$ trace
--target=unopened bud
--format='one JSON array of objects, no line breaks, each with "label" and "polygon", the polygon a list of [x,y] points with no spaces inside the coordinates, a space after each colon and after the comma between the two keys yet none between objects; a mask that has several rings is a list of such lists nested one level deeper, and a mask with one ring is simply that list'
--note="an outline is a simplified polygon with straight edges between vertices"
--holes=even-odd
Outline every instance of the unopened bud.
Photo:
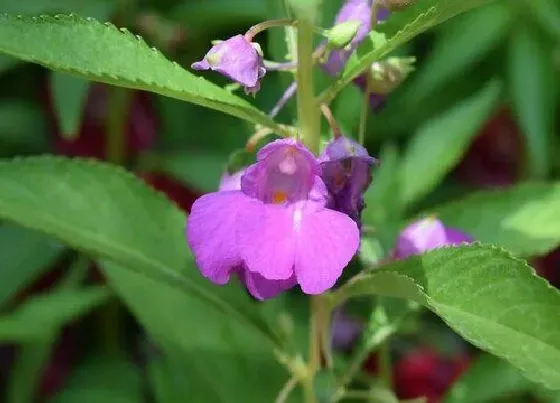
[{"label": "unopened bud", "polygon": [[389,94],[397,88],[408,76],[414,69],[415,57],[410,57],[402,58],[394,57],[385,60],[373,63],[370,69],[370,78],[369,89],[371,93],[383,95]]},{"label": "unopened bud", "polygon": [[329,49],[341,49],[347,47],[352,41],[356,35],[362,23],[363,22],[354,20],[352,21],[347,21],[336,25],[327,31],[326,32],[326,37],[328,41],[328,45],[327,45]]},{"label": "unopened bud", "polygon": [[397,11],[402,10],[408,7],[412,4],[414,0],[377,0],[378,4],[392,11]]}]

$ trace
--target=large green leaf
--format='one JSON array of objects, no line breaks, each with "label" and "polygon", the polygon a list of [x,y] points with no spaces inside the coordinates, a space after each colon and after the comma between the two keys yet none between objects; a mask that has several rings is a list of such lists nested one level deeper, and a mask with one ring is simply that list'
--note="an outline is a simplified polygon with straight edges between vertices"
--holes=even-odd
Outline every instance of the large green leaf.
[{"label": "large green leaf", "polygon": [[77,402],[86,403],[141,403],[145,401],[141,373],[139,367],[122,356],[113,356],[102,355],[92,357],[83,362],[72,376],[66,388],[49,400],[50,403],[73,403]]},{"label": "large green leaf", "polygon": [[28,61],[37,63],[54,70],[71,74],[86,79],[129,88],[140,89],[179,99],[221,111],[282,132],[281,128],[269,118],[246,101],[211,83],[190,73],[177,64],[168,60],[158,51],[148,46],[143,40],[124,29],[120,30],[109,24],[103,24],[92,19],[84,19],[77,16],[44,16],[35,18],[0,15],[0,52]]},{"label": "large green leaf", "polygon": [[31,158],[0,162],[0,217],[49,234],[67,244],[97,257],[108,259],[147,276],[172,285],[203,299],[211,306],[228,313],[272,338],[267,326],[262,321],[250,319],[250,312],[222,298],[226,294],[206,280],[191,266],[184,270],[190,258],[184,235],[186,216],[161,194],[155,192],[131,174],[118,167],[86,160],[48,157]]},{"label": "large green leaf", "polygon": [[441,317],[448,325],[473,344],[506,360],[523,371],[528,378],[541,383],[552,389],[560,389],[560,368],[558,364],[560,357],[560,292],[541,278],[523,261],[512,256],[504,250],[495,247],[476,245],[439,249],[363,273],[349,282],[335,294],[335,301],[341,302],[350,296],[377,294],[414,299],[428,307]]},{"label": "large green leaf", "polygon": [[22,288],[38,277],[42,272],[48,270],[50,267],[60,255],[64,248],[59,244],[43,234],[10,224],[5,224],[0,227],[0,255],[1,259],[0,268],[0,305],[4,304]]},{"label": "large green leaf", "polygon": [[386,37],[384,41],[380,41],[378,33],[374,33],[359,46],[355,54],[350,58],[341,75],[320,97],[321,101],[327,102],[332,100],[340,90],[363,72],[370,67],[372,63],[385,57],[396,48],[429,29],[455,16],[468,10],[485,4],[494,0],[416,0],[409,8],[402,12],[392,14],[387,21],[378,27],[377,31]]},{"label": "large green leaf", "polygon": [[0,0],[0,12],[18,15],[27,15],[32,16],[42,14],[65,13],[76,13],[85,17],[91,17],[104,20],[108,19],[115,9],[115,2],[104,0],[42,0],[24,1]]},{"label": "large green leaf", "polygon": [[107,301],[111,294],[106,287],[90,287],[82,290],[64,290],[51,294],[37,296],[32,298],[9,314],[0,316],[0,340],[4,342],[25,342],[42,341],[69,321],[80,316]]},{"label": "large green leaf", "polygon": [[420,128],[410,143],[403,161],[401,173],[402,200],[404,204],[410,204],[434,189],[454,166],[458,163],[470,144],[472,138],[476,135],[496,106],[500,93],[500,86],[498,82],[492,80],[488,85],[474,95],[429,121]]},{"label": "large green leaf", "polygon": [[554,63],[549,47],[545,46],[538,31],[532,29],[526,24],[518,24],[510,40],[508,70],[509,84],[513,106],[513,110],[525,139],[527,154],[527,172],[530,177],[537,178],[545,178],[549,170],[552,155],[550,149],[554,126],[557,115],[554,93],[556,85],[556,75]]},{"label": "large green leaf", "polygon": [[505,361],[489,354],[482,353],[476,360],[472,366],[454,383],[452,388],[446,395],[444,403],[482,403],[493,402],[498,399],[516,395],[530,390],[533,384],[523,376],[520,371]]},{"label": "large green leaf", "polygon": [[[288,375],[275,360],[272,348],[255,332],[244,327],[227,315],[214,310],[202,301],[165,284],[158,283],[134,272],[117,267],[112,263],[105,262],[103,266],[109,281],[164,352],[160,365],[175,367],[183,377],[180,387],[174,384],[180,380],[169,378],[163,386],[159,379],[159,403],[171,403],[170,396],[178,394],[184,397],[187,392],[189,402],[242,402],[273,401]],[[229,294],[231,300],[235,300],[257,313],[262,304],[250,300],[244,291],[235,285],[229,285],[223,291]]]},{"label": "large green leaf", "polygon": [[560,228],[558,224],[560,220],[560,183],[524,183],[508,189],[480,191],[472,194],[461,200],[453,202],[437,207],[433,211],[447,225],[459,228],[471,234],[479,241],[497,244],[520,256],[530,256],[543,254],[556,247],[560,242]]}]

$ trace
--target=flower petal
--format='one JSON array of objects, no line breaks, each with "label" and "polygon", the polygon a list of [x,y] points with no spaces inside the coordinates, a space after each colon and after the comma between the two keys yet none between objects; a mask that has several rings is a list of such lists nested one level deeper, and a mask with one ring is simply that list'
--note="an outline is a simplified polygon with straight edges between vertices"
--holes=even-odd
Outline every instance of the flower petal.
[{"label": "flower petal", "polygon": [[446,237],[447,239],[447,243],[450,245],[457,245],[463,243],[469,243],[473,242],[474,238],[469,235],[457,229],[453,228],[446,227],[445,230]]},{"label": "flower petal", "polygon": [[229,280],[230,274],[234,268],[242,263],[235,240],[236,217],[238,212],[251,201],[241,191],[225,191],[206,194],[196,200],[192,207],[191,213],[187,220],[187,239],[201,273],[212,281],[218,284],[226,284]]},{"label": "flower petal", "polygon": [[270,280],[284,280],[290,278],[293,274],[295,242],[292,209],[281,206],[265,204],[253,198],[238,215],[237,222],[237,240],[240,254],[248,270],[257,273]]},{"label": "flower petal", "polygon": [[246,286],[252,296],[260,300],[270,299],[282,292],[294,287],[297,283],[295,276],[293,276],[285,280],[269,280],[258,274],[245,269],[244,269],[239,272],[239,276]]},{"label": "flower petal", "polygon": [[296,248],[295,271],[298,282],[305,293],[310,294],[319,294],[329,289],[334,285],[344,269],[357,251],[359,246],[360,236],[357,224],[347,215],[327,209],[315,211],[303,211],[298,230]]}]

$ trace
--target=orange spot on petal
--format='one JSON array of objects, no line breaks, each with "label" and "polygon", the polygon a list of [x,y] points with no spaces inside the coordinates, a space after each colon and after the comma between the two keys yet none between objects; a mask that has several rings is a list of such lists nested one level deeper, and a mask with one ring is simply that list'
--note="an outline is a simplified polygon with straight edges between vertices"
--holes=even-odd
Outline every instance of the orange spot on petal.
[{"label": "orange spot on petal", "polygon": [[272,201],[275,204],[279,204],[284,203],[287,199],[287,194],[284,192],[278,191],[273,194]]}]

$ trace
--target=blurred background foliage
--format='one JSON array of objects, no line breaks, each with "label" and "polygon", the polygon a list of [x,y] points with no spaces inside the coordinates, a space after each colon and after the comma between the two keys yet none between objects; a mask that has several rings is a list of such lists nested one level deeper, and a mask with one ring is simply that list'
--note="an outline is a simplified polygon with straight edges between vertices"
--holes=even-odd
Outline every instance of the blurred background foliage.
[{"label": "blurred background foliage", "polygon": [[[514,253],[530,258],[541,275],[560,286],[560,256],[551,240],[530,249],[517,235],[499,233],[498,225],[483,209],[506,209],[539,191],[538,183],[557,180],[560,173],[559,101],[560,45],[560,2],[556,0],[499,0],[448,21],[399,50],[399,54],[417,56],[416,71],[384,101],[383,106],[368,115],[366,144],[370,153],[380,158],[368,196],[363,222],[372,235],[365,238],[361,259],[349,272],[384,257],[405,222],[420,213],[438,213],[452,224],[461,223],[479,239],[512,247]],[[287,377],[271,360],[244,360],[252,337],[219,318],[212,318],[198,300],[187,301],[155,283],[148,289],[126,271],[115,272],[131,285],[123,290],[108,290],[94,262],[36,232],[5,223],[0,228],[0,373],[5,403],[48,402],[167,402],[270,401]],[[255,128],[245,122],[198,106],[137,91],[122,90],[86,81],[0,56],[0,157],[48,154],[90,157],[122,164],[174,200],[185,212],[200,193],[215,190],[233,152],[242,149]],[[282,0],[0,0],[0,12],[31,15],[73,13],[126,26],[185,67],[205,54],[211,40],[229,37],[259,22],[286,14]],[[431,402],[532,402],[560,402],[560,395],[550,394],[528,382],[515,370],[495,358],[476,353],[433,316],[421,312],[404,321],[392,346],[395,387],[400,398],[428,395]],[[332,104],[333,113],[347,134],[358,132],[362,95],[352,84]],[[263,110],[269,111],[293,78],[288,74],[270,74],[253,102]],[[295,316],[282,325],[305,335],[305,301],[297,294],[265,304],[264,310],[283,305]],[[269,31],[258,38],[269,59],[283,60],[289,49],[282,29]],[[109,125],[117,107],[124,107],[125,154],[115,156]],[[526,182],[528,186],[485,204],[474,192],[484,189],[504,188]],[[324,0],[322,10],[322,27],[329,27],[342,1]],[[133,316],[115,296],[115,291],[124,299],[142,300],[142,296],[158,296],[157,301],[147,299]],[[348,310],[367,321],[371,312],[371,301],[359,301]],[[295,110],[292,100],[278,118],[287,123]],[[241,372],[245,383],[252,376],[253,390],[236,387]],[[251,354],[260,358],[267,347],[253,343]],[[470,370],[442,400],[453,380],[471,366]],[[366,377],[377,370],[369,359],[364,367]],[[227,82],[210,72],[204,76],[221,85]],[[318,71],[317,82],[324,87],[330,79]],[[243,353],[230,356],[234,344],[243,345]],[[538,222],[534,225],[558,227],[558,222]],[[136,320],[151,329],[149,335],[142,331]],[[525,254],[532,250],[542,250],[542,257]],[[193,336],[192,327],[206,328]]]}]

